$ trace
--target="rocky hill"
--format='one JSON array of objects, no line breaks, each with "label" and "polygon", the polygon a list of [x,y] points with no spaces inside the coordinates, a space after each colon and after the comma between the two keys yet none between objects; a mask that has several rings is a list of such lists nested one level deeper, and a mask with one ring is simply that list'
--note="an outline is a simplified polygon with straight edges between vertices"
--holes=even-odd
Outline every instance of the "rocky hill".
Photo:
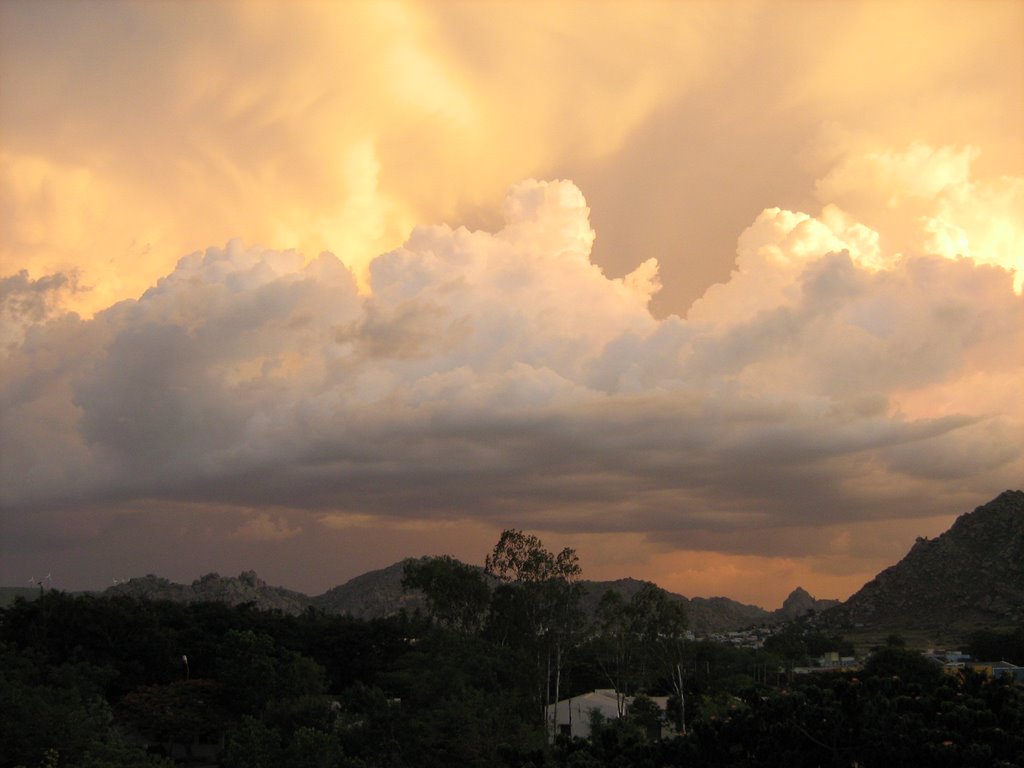
[{"label": "rocky hill", "polygon": [[[676,593],[668,592],[670,599],[682,602],[686,608],[690,627],[696,634],[707,634],[730,631],[758,624],[772,621],[772,614],[764,609],[756,606],[743,604],[725,597],[699,598],[687,598]],[[609,590],[616,590],[628,601],[646,583],[636,579],[627,578],[611,581],[583,581],[584,592],[583,609],[587,615],[593,616],[602,597]]]},{"label": "rocky hill", "polygon": [[277,610],[290,614],[299,614],[312,603],[306,595],[283,588],[271,586],[257,577],[255,571],[245,571],[237,577],[223,577],[216,573],[207,574],[187,585],[174,583],[164,578],[153,575],[134,578],[106,589],[104,595],[124,595],[153,600],[168,600],[185,603],[206,602],[220,602],[235,606],[250,603],[263,610]]},{"label": "rocky hill", "polygon": [[734,631],[754,625],[773,622],[772,613],[760,607],[741,603],[725,597],[716,597],[706,598],[696,597],[688,600],[683,598],[686,604],[690,628],[699,635]]},{"label": "rocky hill", "polygon": [[[401,584],[403,561],[387,568],[367,573],[312,599],[313,604],[330,613],[340,613],[366,619],[392,615],[403,609],[410,611],[426,607],[421,593],[402,591]],[[773,614],[756,606],[746,605],[723,597],[690,599],[674,593],[669,593],[670,597],[686,605],[691,627],[697,633],[723,632],[773,620]],[[612,581],[583,581],[584,592],[583,603],[584,612],[589,616],[593,615],[602,596],[610,589],[618,590],[627,600],[640,589],[644,582],[628,578]]]},{"label": "rocky hill", "polygon": [[[401,583],[404,565],[402,561],[385,568],[363,574],[314,598],[279,587],[269,586],[252,571],[244,572],[237,577],[223,577],[215,573],[205,575],[188,585],[178,584],[154,575],[131,579],[106,590],[106,595],[127,595],[142,598],[190,603],[208,601],[236,605],[251,603],[262,609],[297,614],[312,606],[328,613],[348,615],[362,619],[382,618],[404,611],[425,610],[425,600],[421,592],[403,590]],[[763,623],[775,623],[801,615],[811,609],[819,610],[837,601],[817,601],[798,587],[788,598],[782,609],[772,612],[723,597],[689,598],[669,592],[671,598],[686,605],[690,626],[698,635],[725,632]],[[618,590],[628,601],[645,582],[628,578],[612,581],[583,581],[584,592],[583,607],[586,614],[592,617],[602,596],[610,589]]]},{"label": "rocky hill", "polygon": [[[901,562],[883,571],[842,605],[833,600],[817,600],[798,586],[779,609],[771,612],[723,597],[690,598],[670,593],[671,598],[686,604],[692,630],[700,634],[730,631],[754,625],[785,622],[815,610],[821,621],[838,629],[859,627],[891,630],[939,627],[966,629],[1020,625],[1024,620],[1024,490],[1007,491],[989,503],[961,516],[947,532],[932,540],[920,538]],[[424,608],[423,595],[402,590],[401,583],[404,561],[364,574],[315,597],[268,585],[249,570],[234,578],[208,574],[186,586],[152,575],[131,580],[108,589],[105,593],[187,602],[217,601],[235,605],[252,602],[256,607],[296,614],[312,606],[328,612],[368,619]],[[616,589],[628,600],[644,583],[633,578],[613,581],[585,581],[584,607],[591,616],[605,590]]]},{"label": "rocky hill", "polygon": [[418,609],[425,610],[426,603],[422,593],[418,591],[404,591],[401,584],[405,561],[400,561],[388,567],[363,574],[312,599],[311,603],[327,613],[347,614],[360,619],[381,618],[399,613],[403,609],[411,613]]},{"label": "rocky hill", "polygon": [[[685,605],[691,629],[698,634],[709,634],[732,631],[760,624],[775,624],[795,619],[812,611],[819,612],[839,604],[839,600],[819,600],[814,598],[801,587],[797,587],[786,599],[782,607],[774,611],[768,611],[761,607],[742,603],[725,597],[704,598],[700,597],[688,598],[672,592],[668,593],[671,599],[679,601]],[[628,578],[612,581],[585,581],[584,609],[589,615],[593,614],[602,595],[611,588],[619,592],[628,600],[640,589],[644,582]]]},{"label": "rocky hill", "polygon": [[786,599],[781,608],[771,613],[773,620],[777,622],[789,621],[805,615],[813,611],[820,612],[839,605],[841,601],[833,599],[816,599],[801,587],[797,587]]},{"label": "rocky hill", "polygon": [[1005,491],[992,501],[958,518],[948,531],[933,539],[920,538],[900,562],[884,570],[841,605],[828,611],[823,617],[830,623],[842,627],[884,627],[891,630],[940,627],[969,628],[1012,625],[1024,622],[1024,491]]}]

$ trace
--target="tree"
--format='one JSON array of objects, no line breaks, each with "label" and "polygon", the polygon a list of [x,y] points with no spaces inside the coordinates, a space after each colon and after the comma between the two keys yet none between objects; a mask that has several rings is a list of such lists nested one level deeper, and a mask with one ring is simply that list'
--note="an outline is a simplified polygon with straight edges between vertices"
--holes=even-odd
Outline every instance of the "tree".
[{"label": "tree", "polygon": [[226,768],[278,768],[285,763],[280,731],[251,716],[246,716],[233,727],[228,736],[226,748],[219,762]]},{"label": "tree", "polygon": [[524,584],[541,583],[554,579],[569,581],[577,579],[581,574],[577,553],[570,548],[565,548],[555,556],[545,548],[539,538],[515,529],[505,529],[502,534],[492,553],[485,558],[485,569],[487,573],[504,582]]},{"label": "tree", "polygon": [[480,630],[490,601],[491,591],[480,571],[446,555],[439,557],[425,557],[418,560],[406,560],[403,569],[402,587],[406,589],[420,589],[424,593],[431,616],[446,628],[468,633],[475,633]]},{"label": "tree", "polygon": [[118,705],[118,713],[121,719],[131,724],[150,742],[165,744],[169,753],[172,744],[179,743],[190,753],[193,742],[203,736],[210,737],[218,733],[223,723],[223,713],[218,705],[221,695],[216,684],[208,680],[189,680],[160,685],[142,687],[128,694]]},{"label": "tree", "polygon": [[663,719],[661,710],[655,702],[647,696],[641,694],[634,697],[629,707],[628,716],[633,722],[641,728],[643,734],[648,738],[660,738]]},{"label": "tree", "polygon": [[[546,549],[539,538],[515,529],[506,529],[492,552],[485,560],[485,572],[500,581],[518,588],[523,599],[524,616],[529,631],[528,638],[532,642],[538,675],[540,711],[545,718],[547,705],[551,702],[551,684],[554,683],[554,702],[559,698],[564,651],[573,643],[582,622],[582,613],[579,606],[581,595],[578,580],[582,572],[576,552],[566,547],[556,555]],[[508,594],[503,594],[502,600],[507,600]]]},{"label": "tree", "polygon": [[226,691],[229,704],[234,713],[259,715],[269,700],[320,694],[326,689],[324,670],[316,661],[292,650],[278,646],[272,635],[248,630],[229,630],[223,638],[217,657],[217,679]]},{"label": "tree", "polygon": [[286,764],[295,768],[336,768],[341,764],[344,757],[340,741],[335,734],[317,729],[303,726],[294,731],[288,751],[288,760]]},{"label": "tree", "polygon": [[[673,692],[682,705],[685,701],[683,670],[685,660],[687,619],[683,605],[669,598],[668,593],[651,583],[644,583],[627,604],[618,592],[610,590],[603,596],[597,610],[597,625],[600,641],[599,663],[617,692],[619,716],[624,714],[626,697],[641,689],[649,687],[659,678],[670,678]],[[685,711],[681,705],[679,727],[683,732]]]},{"label": "tree", "polygon": [[1015,630],[1005,633],[989,630],[979,630],[971,635],[967,651],[976,659],[989,660],[1003,660],[1018,665],[1024,665],[1024,626]]},{"label": "tree", "polygon": [[886,678],[898,681],[902,684],[915,683],[930,691],[943,681],[944,677],[940,666],[927,659],[919,652],[902,648],[888,646],[874,652],[864,665],[863,674],[864,678]]},{"label": "tree", "polygon": [[616,694],[617,713],[620,718],[624,716],[626,699],[633,688],[634,660],[635,645],[627,603],[619,591],[610,589],[602,597],[598,605],[596,615],[597,647],[597,662]]},{"label": "tree", "polygon": [[685,608],[680,602],[671,600],[665,591],[652,584],[645,584],[631,602],[631,608],[638,626],[643,651],[649,673],[667,676],[671,681],[672,690],[680,704],[678,728],[681,733],[685,733],[685,702],[684,667],[686,662],[688,642],[687,631],[688,623]]}]

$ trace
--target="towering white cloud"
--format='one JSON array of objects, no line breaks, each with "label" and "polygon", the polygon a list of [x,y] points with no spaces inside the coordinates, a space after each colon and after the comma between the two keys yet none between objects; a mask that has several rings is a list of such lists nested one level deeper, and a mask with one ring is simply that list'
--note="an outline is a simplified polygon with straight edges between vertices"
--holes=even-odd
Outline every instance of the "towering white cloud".
[{"label": "towering white cloud", "polygon": [[[439,225],[416,228],[402,247],[380,256],[371,264],[372,294],[361,294],[352,273],[330,253],[308,262],[300,254],[243,246],[239,241],[188,256],[139,299],[116,304],[91,318],[40,315],[34,302],[19,304],[27,331],[4,353],[2,494],[7,514],[59,508],[146,498],[257,509],[245,535],[284,539],[309,526],[257,511],[310,510],[335,527],[347,520],[465,517],[567,530],[634,531],[694,546],[792,554],[814,540],[793,533],[889,513],[921,514],[939,499],[963,499],[1017,482],[1022,474],[1020,381],[1024,310],[1009,270],[985,262],[928,253],[927,227],[903,254],[888,249],[888,232],[869,228],[834,205],[817,215],[768,208],[741,236],[733,278],[709,290],[685,318],[654,319],[647,306],[658,287],[657,263],[647,260],[624,278],[610,279],[590,260],[594,235],[583,195],[571,182],[526,182],[513,186],[502,208],[505,225],[493,233]],[[945,221],[945,183],[931,209],[935,221]],[[970,182],[961,180],[960,205],[971,210]],[[757,530],[757,539],[722,534]]]},{"label": "towering white cloud", "polygon": [[933,253],[949,258],[968,257],[980,264],[991,264],[1015,271],[1015,288],[1020,294],[1024,279],[1024,179],[1010,175],[978,176],[972,170],[982,153],[977,147],[933,146],[920,142],[914,142],[902,150],[880,149],[850,155],[817,184],[819,198],[838,203],[886,233],[888,250],[893,253]]}]

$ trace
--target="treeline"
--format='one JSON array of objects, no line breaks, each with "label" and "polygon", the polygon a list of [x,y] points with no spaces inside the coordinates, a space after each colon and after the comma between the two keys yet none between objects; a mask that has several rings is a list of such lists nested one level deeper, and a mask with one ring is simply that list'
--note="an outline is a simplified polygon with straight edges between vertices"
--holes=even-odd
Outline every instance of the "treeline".
[{"label": "treeline", "polygon": [[[73,766],[85,768],[155,768],[172,765],[167,755],[196,759],[203,743],[217,745],[212,759],[225,768],[440,768],[444,766],[583,768],[588,766],[935,765],[1019,766],[1024,750],[1024,698],[1020,689],[974,676],[953,679],[915,653],[893,647],[878,652],[861,673],[794,677],[788,670],[811,654],[841,649],[842,638],[820,635],[806,625],[794,625],[759,651],[687,639],[685,613],[664,592],[649,584],[630,597],[609,592],[591,619],[580,610],[580,565],[571,548],[552,554],[534,537],[506,530],[481,571],[445,557],[409,561],[404,583],[425,593],[428,612],[368,622],[309,610],[298,616],[213,604],[187,605],[47,592],[34,602],[18,601],[0,613],[0,768]],[[594,723],[590,741],[555,738],[546,704],[598,688],[616,688],[623,717]],[[665,716],[641,694],[670,696]],[[652,739],[652,724],[676,735]]]},{"label": "treeline", "polygon": [[989,630],[980,630],[972,634],[967,648],[968,652],[974,659],[989,661],[1006,661],[1019,666],[1024,666],[1024,626],[1008,632],[1001,632]]}]

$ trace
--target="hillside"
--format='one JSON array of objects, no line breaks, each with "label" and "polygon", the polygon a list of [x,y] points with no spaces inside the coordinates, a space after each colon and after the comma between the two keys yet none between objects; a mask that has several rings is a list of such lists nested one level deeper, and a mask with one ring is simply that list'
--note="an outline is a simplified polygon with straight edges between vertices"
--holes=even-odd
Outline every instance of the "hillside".
[{"label": "hillside", "polygon": [[277,610],[289,614],[298,614],[310,605],[310,600],[306,595],[283,588],[268,585],[252,571],[245,571],[237,577],[223,577],[216,573],[207,574],[187,585],[178,584],[151,574],[144,577],[134,578],[104,590],[104,595],[124,595],[153,600],[168,600],[185,603],[206,602],[221,602],[232,606],[250,603],[263,610]]},{"label": "hillside", "polygon": [[[403,562],[385,568],[367,573],[312,599],[312,603],[327,612],[349,614],[361,618],[374,618],[393,614],[403,609],[412,611],[425,606],[421,593],[402,591],[401,584]],[[669,593],[670,597],[686,605],[691,627],[697,634],[729,631],[760,623],[777,621],[775,614],[756,606],[747,605],[722,597],[689,599],[681,595]],[[644,582],[627,578],[613,581],[581,581],[584,590],[583,607],[586,614],[592,617],[603,594],[610,589],[618,590],[627,600],[640,589]]]},{"label": "hillside", "polygon": [[[689,598],[669,592],[673,599],[685,603],[692,629],[700,635],[788,621],[814,610],[822,622],[841,630],[882,630],[894,632],[940,628],[962,634],[974,629],[1019,626],[1024,620],[1024,491],[1012,490],[958,518],[948,531],[933,539],[920,538],[901,561],[881,572],[842,605],[833,600],[817,600],[798,586],[779,609],[772,612],[723,597]],[[217,601],[235,605],[251,602],[258,607],[296,614],[312,606],[329,613],[371,619],[424,608],[423,595],[402,590],[403,561],[366,573],[315,597],[266,584],[250,570],[233,579],[210,573],[186,586],[151,575],[111,587],[104,594],[122,594],[186,602]],[[592,616],[603,593],[615,588],[628,600],[644,583],[629,578],[612,581],[584,581],[584,609]]]},{"label": "hillside", "polygon": [[958,518],[948,531],[933,539],[920,538],[901,561],[883,571],[841,605],[828,611],[823,617],[831,624],[842,627],[882,627],[893,630],[941,627],[967,629],[1024,623],[1024,491],[1005,491],[992,501]]},{"label": "hillside", "polygon": [[[688,598],[669,591],[670,598],[683,603],[686,607],[690,628],[697,634],[707,634],[736,630],[756,624],[774,621],[772,613],[758,606],[746,605],[725,597],[701,598]],[[585,591],[583,602],[584,611],[589,615],[593,615],[602,596],[609,590],[616,590],[628,601],[646,582],[630,578],[611,581],[582,581]]]},{"label": "hillside", "polygon": [[425,609],[425,600],[419,591],[404,591],[401,585],[405,560],[382,569],[371,571],[356,577],[341,585],[333,588],[321,595],[311,598],[311,603],[325,612],[335,614],[347,614],[360,619],[372,619],[396,614],[404,609],[409,612]]},{"label": "hillside", "polygon": [[[154,575],[131,579],[106,590],[105,595],[127,595],[142,598],[190,603],[208,601],[237,605],[249,603],[266,610],[278,610],[287,614],[298,614],[311,606],[332,614],[350,615],[364,620],[395,615],[403,610],[410,612],[426,608],[423,595],[417,591],[404,591],[401,585],[404,560],[384,568],[363,574],[318,596],[311,597],[284,588],[269,586],[252,571],[244,572],[237,577],[223,577],[215,573],[206,575],[188,585],[178,584]],[[689,598],[670,592],[670,597],[686,605],[691,629],[699,634],[726,632],[762,623],[775,623],[793,618],[812,609],[819,611],[836,601],[818,601],[797,587],[780,610],[772,612],[723,597]],[[619,591],[628,600],[645,582],[627,578],[613,581],[583,581],[584,594],[583,607],[586,614],[592,616],[602,595],[611,588]]]},{"label": "hillside", "polygon": [[[311,600],[314,605],[330,613],[349,614],[359,618],[374,618],[393,614],[403,609],[411,611],[425,607],[422,595],[417,592],[404,592],[401,587],[403,561],[383,569],[368,572]],[[692,598],[669,592],[670,598],[683,603],[686,607],[691,629],[701,635],[735,630],[763,623],[777,623],[795,618],[812,610],[821,611],[839,603],[835,600],[816,600],[799,586],[788,597],[782,608],[771,612],[757,606],[744,604],[726,597]],[[593,616],[602,596],[610,589],[618,590],[627,601],[646,583],[630,577],[611,581],[583,580],[583,608],[586,615]]]},{"label": "hillside", "polygon": [[786,599],[781,608],[773,612],[773,619],[781,622],[796,619],[810,612],[820,612],[840,604],[840,600],[828,599],[816,599],[801,587],[797,587]]}]

